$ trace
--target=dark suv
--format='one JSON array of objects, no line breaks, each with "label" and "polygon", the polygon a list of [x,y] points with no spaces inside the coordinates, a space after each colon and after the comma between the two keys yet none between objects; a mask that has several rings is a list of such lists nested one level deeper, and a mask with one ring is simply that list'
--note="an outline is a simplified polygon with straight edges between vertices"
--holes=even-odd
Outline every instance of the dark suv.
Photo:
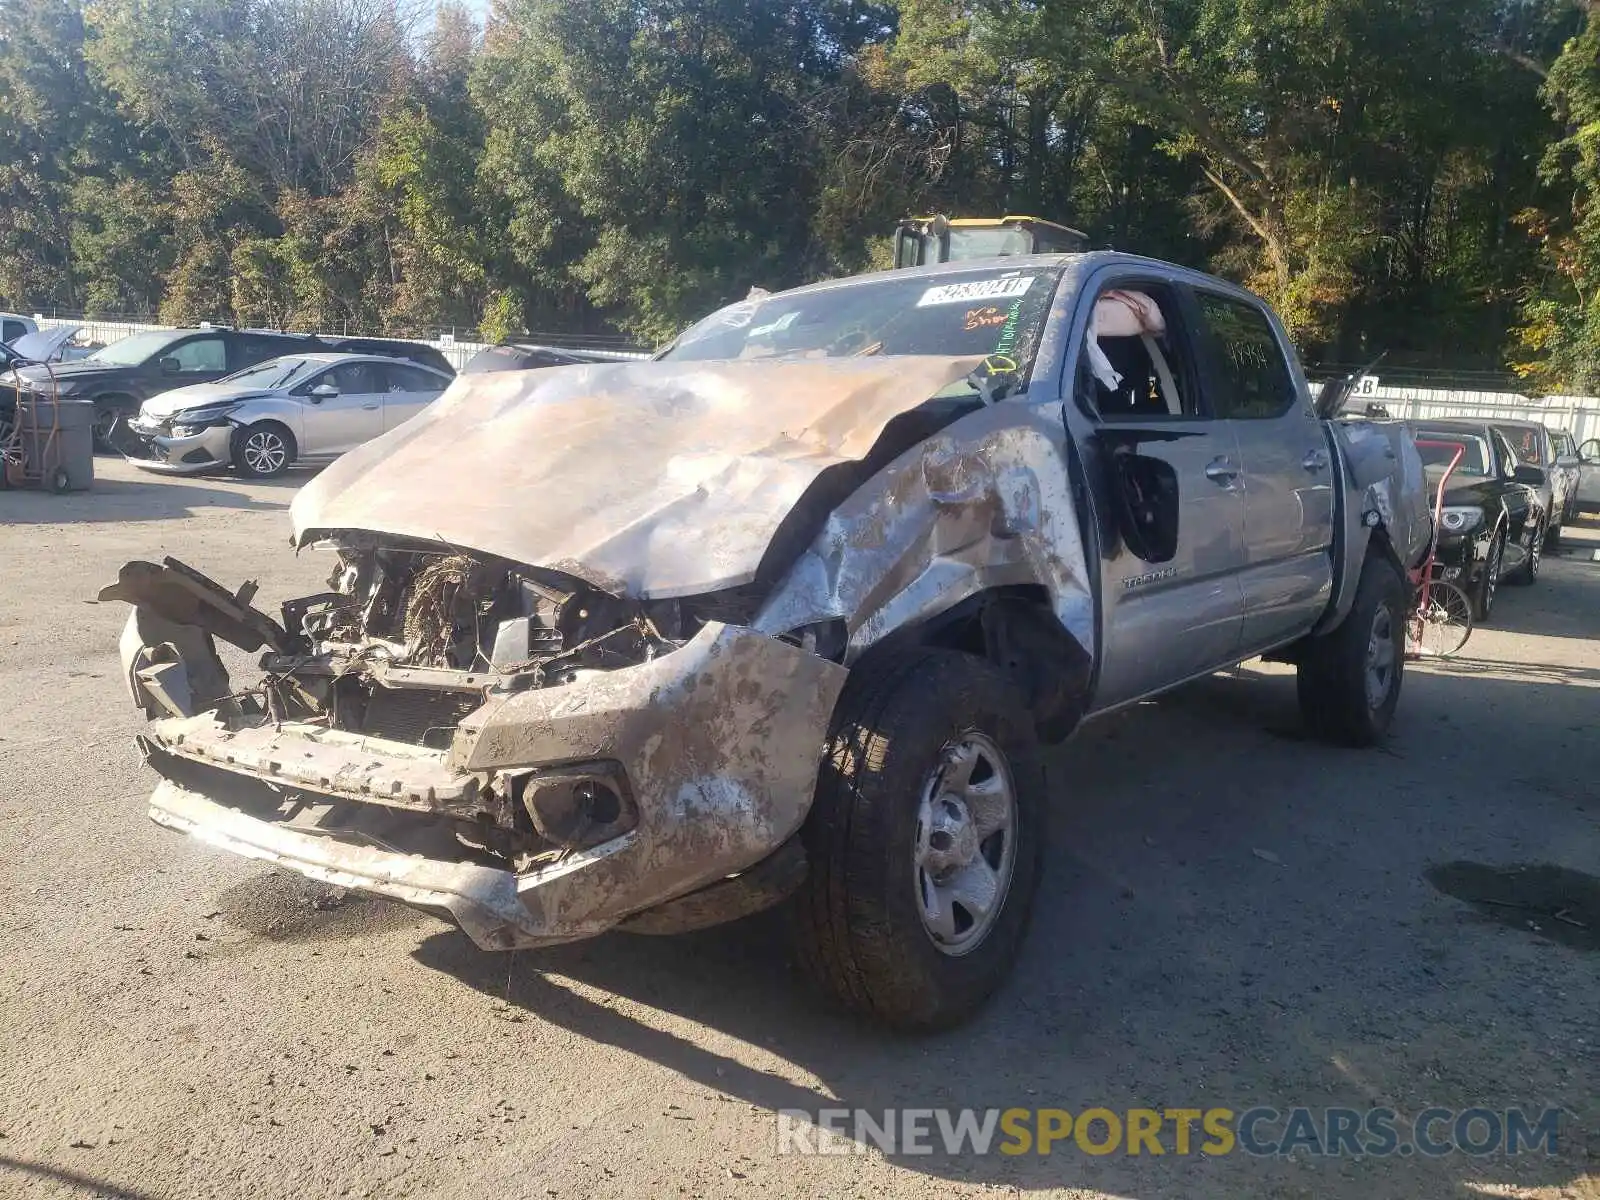
[{"label": "dark suv", "polygon": [[321,349],[319,342],[309,335],[205,327],[137,333],[109,344],[83,359],[55,365],[50,371],[41,366],[25,367],[16,373],[23,389],[48,391],[52,373],[58,393],[95,402],[95,441],[100,449],[119,450],[124,439],[123,424],[137,413],[142,402],[158,394],[185,385],[215,381],[231,373],[281,355]]},{"label": "dark suv", "polygon": [[1537,578],[1548,517],[1542,498],[1546,475],[1539,468],[1523,465],[1505,435],[1487,422],[1465,420],[1409,421],[1431,488],[1437,488],[1458,447],[1462,456],[1448,479],[1438,531],[1436,558],[1442,577],[1456,582],[1472,599],[1476,620],[1487,620],[1492,612],[1496,589],[1503,576],[1509,582],[1532,584]]},{"label": "dark suv", "polygon": [[[383,354],[436,366],[450,367],[434,349],[420,344],[390,339],[330,337],[247,329],[202,327],[137,333],[99,349],[86,358],[53,366],[53,375],[58,393],[95,402],[95,440],[99,449],[123,452],[134,445],[124,426],[148,399],[179,387],[216,381],[230,374],[283,355],[338,349],[350,352]],[[25,367],[15,372],[23,387],[38,391],[50,388],[51,373],[42,367]]]}]

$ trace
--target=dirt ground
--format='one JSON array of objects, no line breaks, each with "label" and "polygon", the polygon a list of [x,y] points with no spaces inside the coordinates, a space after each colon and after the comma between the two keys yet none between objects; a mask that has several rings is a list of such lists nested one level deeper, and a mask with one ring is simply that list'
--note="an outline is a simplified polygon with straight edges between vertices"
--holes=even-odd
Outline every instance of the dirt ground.
[{"label": "dirt ground", "polygon": [[[1504,588],[1496,618],[1450,667],[1410,670],[1393,741],[1381,752],[1342,752],[1303,740],[1289,672],[1257,663],[1089,726],[1050,760],[1056,819],[1033,927],[1015,975],[973,1024],[934,1039],[893,1038],[825,1010],[794,974],[772,916],[678,940],[614,936],[542,953],[489,956],[431,917],[307,884],[159,829],[143,817],[150,783],[132,742],[140,721],[119,683],[116,644],[126,608],[88,602],[126,558],[176,554],[228,584],[260,577],[263,606],[319,588],[329,563],[288,548],[286,506],[299,477],[271,483],[153,479],[102,457],[96,490],[76,496],[0,493],[0,1195],[148,1197],[940,1196],[999,1191],[1094,1197],[1600,1197],[1600,586],[1600,523],[1576,531],[1535,589]],[[1069,1147],[1051,1156],[777,1156],[776,1109],[1248,1107],[1565,1108],[1557,1155],[1336,1158],[1089,1156]]]}]

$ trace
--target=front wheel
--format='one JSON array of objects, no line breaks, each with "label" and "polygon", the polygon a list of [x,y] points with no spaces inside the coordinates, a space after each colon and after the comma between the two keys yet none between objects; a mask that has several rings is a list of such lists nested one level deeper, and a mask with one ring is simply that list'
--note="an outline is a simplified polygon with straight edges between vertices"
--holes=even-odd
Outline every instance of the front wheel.
[{"label": "front wheel", "polygon": [[1475,589],[1474,604],[1474,618],[1479,623],[1488,621],[1492,614],[1504,559],[1505,537],[1502,533],[1494,538]]},{"label": "front wheel", "polygon": [[1519,586],[1532,586],[1538,579],[1545,540],[1545,529],[1536,526],[1525,549],[1523,561],[1514,571],[1506,576],[1506,581]]},{"label": "front wheel", "polygon": [[271,478],[283,474],[295,459],[295,446],[292,434],[284,427],[273,422],[262,422],[235,430],[232,441],[232,456],[235,467],[241,475],[251,478]]},{"label": "front wheel", "polygon": [[842,1004],[900,1029],[932,1030],[957,1024],[976,1010],[1009,972],[1026,928],[1040,869],[1044,835],[1044,784],[1032,716],[1008,676],[986,660],[957,652],[921,648],[857,664],[841,697],[803,835],[810,874],[791,907],[799,957],[810,974]]},{"label": "front wheel", "polygon": [[1403,676],[1406,616],[1405,583],[1394,567],[1378,555],[1369,555],[1363,565],[1352,610],[1336,629],[1309,642],[1298,664],[1297,691],[1303,716],[1314,735],[1338,744],[1363,747],[1379,741],[1388,730],[1399,698]]}]

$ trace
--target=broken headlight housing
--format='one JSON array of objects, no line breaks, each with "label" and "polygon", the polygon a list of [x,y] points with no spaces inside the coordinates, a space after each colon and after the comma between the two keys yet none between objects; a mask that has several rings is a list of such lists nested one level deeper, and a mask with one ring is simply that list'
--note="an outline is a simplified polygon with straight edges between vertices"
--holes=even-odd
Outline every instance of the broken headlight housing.
[{"label": "broken headlight housing", "polygon": [[171,427],[173,436],[180,437],[193,436],[212,426],[224,423],[227,417],[239,407],[237,401],[204,406],[174,414]]},{"label": "broken headlight housing", "polygon": [[1441,528],[1444,533],[1452,535],[1464,534],[1478,527],[1483,522],[1483,514],[1480,508],[1473,506],[1444,507],[1441,514]]}]

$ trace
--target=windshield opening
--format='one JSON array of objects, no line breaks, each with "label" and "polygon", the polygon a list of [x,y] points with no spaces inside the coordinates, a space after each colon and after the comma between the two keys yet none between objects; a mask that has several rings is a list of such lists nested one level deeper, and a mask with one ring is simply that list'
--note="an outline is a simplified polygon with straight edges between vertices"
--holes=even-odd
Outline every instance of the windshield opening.
[{"label": "windshield opening", "polygon": [[122,366],[136,366],[144,363],[182,335],[169,331],[148,331],[128,336],[99,349],[88,356],[90,360],[109,365]]},{"label": "windshield opening", "polygon": [[1499,427],[1499,431],[1504,435],[1522,464],[1543,467],[1542,449],[1538,430],[1514,427]]},{"label": "windshield opening", "polygon": [[1418,443],[1418,450],[1425,467],[1440,468],[1448,467],[1458,446],[1464,450],[1463,456],[1456,468],[1456,474],[1483,477],[1487,476],[1488,450],[1482,439],[1454,432],[1418,428],[1413,435]]},{"label": "windshield opening", "polygon": [[296,358],[280,358],[256,365],[226,377],[219,382],[271,389],[282,388],[305,370],[308,365],[307,360]]},{"label": "windshield opening", "polygon": [[980,271],[884,278],[817,291],[755,298],[721,309],[684,332],[662,358],[683,361],[919,355],[955,357],[1001,355],[1014,359],[1025,381],[1061,270],[1057,268],[994,268]]}]

